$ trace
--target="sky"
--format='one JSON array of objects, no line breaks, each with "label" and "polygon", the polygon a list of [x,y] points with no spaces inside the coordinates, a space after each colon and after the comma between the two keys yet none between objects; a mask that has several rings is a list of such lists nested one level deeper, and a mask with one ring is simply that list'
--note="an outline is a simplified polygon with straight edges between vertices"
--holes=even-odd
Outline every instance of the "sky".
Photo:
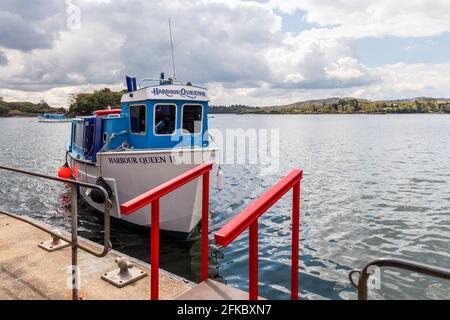
[{"label": "sky", "polygon": [[0,95],[7,101],[46,101],[54,107],[69,107],[72,94],[96,90],[106,87],[116,90],[125,88],[125,74],[131,74],[139,78],[158,77],[161,72],[172,74],[168,20],[171,16],[173,30],[177,79],[209,88],[211,104],[247,104],[257,106],[281,105],[305,100],[341,96],[375,100],[409,98],[421,96],[450,97],[450,0],[442,0],[164,0],[0,0]]}]

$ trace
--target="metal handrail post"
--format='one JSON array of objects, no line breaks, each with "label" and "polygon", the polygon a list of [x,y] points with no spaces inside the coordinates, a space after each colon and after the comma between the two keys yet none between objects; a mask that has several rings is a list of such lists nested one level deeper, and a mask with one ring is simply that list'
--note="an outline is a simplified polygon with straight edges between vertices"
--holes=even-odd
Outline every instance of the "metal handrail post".
[{"label": "metal handrail post", "polygon": [[[354,270],[349,273],[349,279],[353,286],[357,287],[358,293],[358,300],[367,300],[368,296],[368,287],[367,283],[370,276],[369,268],[373,266],[380,267],[389,267],[401,269],[423,274],[443,279],[450,280],[450,270],[442,268],[432,266],[407,260],[390,258],[384,258],[369,262],[362,270]],[[356,273],[360,274],[360,278],[359,278],[357,283],[354,282],[353,275]]]},{"label": "metal handrail post", "polygon": [[258,300],[258,240],[258,218],[249,226],[249,287],[249,300]]},{"label": "metal handrail post", "polygon": [[[104,221],[104,242],[103,249],[100,253],[90,248],[80,244],[77,244],[80,249],[97,257],[102,257],[106,256],[112,247],[110,240],[110,211],[112,203],[106,190],[102,187],[95,184],[92,184],[69,179],[60,178],[39,173],[32,172],[25,170],[0,165],[0,170],[4,170],[23,174],[35,177],[68,184],[72,186],[76,186],[96,189],[102,192],[105,198]],[[70,244],[73,242],[70,238],[60,234],[24,217],[6,212],[0,210],[1,213],[13,218],[29,224],[55,237],[57,237]]]},{"label": "metal handrail post", "polygon": [[160,238],[160,232],[159,228],[160,222],[160,200],[158,199],[151,203],[151,247],[150,245],[151,253],[151,262],[150,260],[151,268],[151,300],[159,300],[159,260]]},{"label": "metal handrail post", "polygon": [[[71,272],[72,300],[79,300],[79,294],[80,276],[78,266],[78,248],[79,248],[97,257],[103,257],[107,255],[112,246],[110,240],[110,216],[111,202],[108,193],[103,187],[93,184],[85,183],[70,179],[66,179],[28,171],[26,170],[8,167],[0,165],[0,169],[8,171],[59,182],[70,184],[71,192],[71,239],[65,236],[60,234],[24,217],[17,216],[17,215],[1,211],[0,212],[1,213],[18,220],[29,224],[53,236],[63,240],[71,245]],[[78,243],[78,187],[83,187],[96,189],[102,192],[105,200],[104,219],[104,244],[102,252],[98,252]]]},{"label": "metal handrail post", "polygon": [[258,300],[258,219],[270,208],[290,190],[293,189],[292,222],[292,246],[291,279],[291,300],[298,300],[298,280],[299,236],[300,210],[300,183],[303,177],[303,170],[293,170],[286,176],[254,202],[238,214],[217,232],[214,235],[217,244],[225,248],[244,231],[249,228],[249,300]]},{"label": "metal handrail post", "polygon": [[79,273],[78,270],[78,257],[77,253],[78,245],[78,233],[77,235],[78,219],[77,188],[73,183],[71,186],[71,201],[72,199],[71,208],[71,236],[72,242],[71,240],[72,263],[72,300],[78,300]]},{"label": "metal handrail post", "polygon": [[201,259],[201,277],[202,281],[207,280],[208,276],[208,224],[209,202],[209,173],[213,167],[213,163],[204,163],[136,197],[123,204],[120,206],[122,215],[130,215],[144,207],[151,204],[151,256],[150,260],[151,268],[151,300],[159,300],[159,294],[158,290],[159,286],[159,256],[160,234],[160,199],[164,196],[192,181],[202,176],[202,184],[203,188],[202,195],[202,214]]},{"label": "metal handrail post", "polygon": [[209,223],[208,218],[209,220],[209,192],[210,176],[209,172],[204,173],[202,179],[202,223],[201,246],[201,281],[204,281],[208,279],[208,268],[209,246],[208,227]]},{"label": "metal handrail post", "polygon": [[293,186],[293,194],[292,217],[292,244],[291,267],[291,300],[298,300],[298,296],[299,264],[299,236],[300,214],[300,180]]}]

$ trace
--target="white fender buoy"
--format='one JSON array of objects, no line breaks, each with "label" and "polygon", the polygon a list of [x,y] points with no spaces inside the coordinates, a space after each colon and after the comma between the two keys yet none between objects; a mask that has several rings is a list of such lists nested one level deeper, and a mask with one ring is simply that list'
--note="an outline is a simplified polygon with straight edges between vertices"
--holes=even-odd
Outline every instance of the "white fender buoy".
[{"label": "white fender buoy", "polygon": [[224,175],[222,170],[220,167],[217,173],[216,182],[216,186],[218,190],[222,190],[223,188],[223,175]]}]

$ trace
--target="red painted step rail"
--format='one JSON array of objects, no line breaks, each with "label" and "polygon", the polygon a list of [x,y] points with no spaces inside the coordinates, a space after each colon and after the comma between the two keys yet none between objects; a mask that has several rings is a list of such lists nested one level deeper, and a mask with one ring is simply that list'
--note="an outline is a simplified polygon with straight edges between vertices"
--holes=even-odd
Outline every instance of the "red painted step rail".
[{"label": "red painted step rail", "polygon": [[294,170],[269,190],[255,202],[245,209],[217,232],[215,234],[216,244],[226,247],[245,230],[249,227],[249,300],[258,300],[258,218],[263,214],[271,207],[291,189],[293,189],[292,224],[292,250],[291,283],[291,296],[292,300],[298,300],[298,268],[299,246],[300,203],[300,182],[303,177],[303,171],[299,170]]},{"label": "red painted step rail", "polygon": [[120,206],[122,215],[129,215],[146,206],[151,204],[151,272],[151,300],[159,300],[159,244],[160,198],[166,195],[199,177],[203,175],[202,212],[201,269],[201,281],[208,279],[208,226],[209,198],[209,188],[210,172],[213,167],[213,163],[205,163],[194,168],[129,201]]}]

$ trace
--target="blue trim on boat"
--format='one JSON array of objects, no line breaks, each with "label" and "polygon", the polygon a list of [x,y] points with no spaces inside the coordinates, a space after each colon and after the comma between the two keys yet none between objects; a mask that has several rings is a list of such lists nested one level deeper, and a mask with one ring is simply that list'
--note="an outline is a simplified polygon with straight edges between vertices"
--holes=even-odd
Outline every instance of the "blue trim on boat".
[{"label": "blue trim on boat", "polygon": [[[146,100],[122,103],[120,115],[95,116],[72,120],[71,139],[67,149],[75,159],[96,162],[98,151],[113,151],[120,147],[124,147],[130,150],[151,150],[197,148],[201,149],[209,147],[208,126],[208,102],[204,101],[176,100]],[[175,121],[173,134],[156,134],[155,111],[157,107],[162,105],[166,106],[171,105],[175,106]],[[200,127],[198,133],[191,133],[183,128],[183,119],[185,108],[194,107],[201,107],[201,120],[191,120],[191,127]],[[144,130],[137,132],[131,132],[132,127],[130,113],[130,106],[145,106],[140,124],[133,124]]]}]

